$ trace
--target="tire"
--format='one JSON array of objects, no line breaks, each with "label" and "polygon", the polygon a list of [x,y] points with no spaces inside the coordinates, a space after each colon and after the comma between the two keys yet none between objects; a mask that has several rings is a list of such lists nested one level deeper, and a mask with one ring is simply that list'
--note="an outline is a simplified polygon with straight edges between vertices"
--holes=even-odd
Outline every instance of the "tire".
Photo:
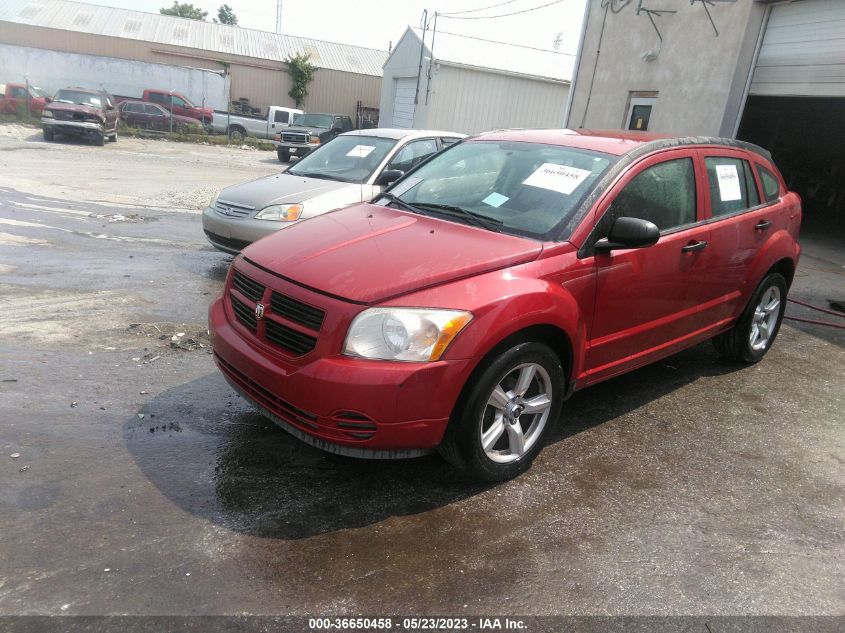
[{"label": "tire", "polygon": [[[471,379],[454,411],[439,451],[444,458],[464,473],[474,478],[492,482],[508,480],[525,471],[542,449],[549,431],[558,417],[564,396],[565,375],[558,356],[547,346],[540,343],[528,342],[516,345],[498,356]],[[536,412],[522,410],[532,403],[538,408]]]},{"label": "tire", "polygon": [[282,162],[286,163],[290,162],[290,156],[289,152],[284,151],[280,150],[277,150],[277,156],[279,161]]},{"label": "tire", "polygon": [[118,140],[118,128],[116,125],[114,131],[109,137],[109,141],[115,144]]},{"label": "tire", "polygon": [[229,139],[236,142],[242,142],[246,135],[246,131],[242,127],[238,126],[231,126],[229,129]]},{"label": "tire", "polygon": [[726,359],[747,363],[755,363],[762,359],[772,345],[780,329],[785,309],[787,293],[787,284],[785,279],[780,273],[771,273],[761,281],[739,319],[732,329],[719,335],[713,339],[713,344],[719,354]]},{"label": "tire", "polygon": [[43,137],[45,142],[53,142],[54,140],[54,134],[51,130],[44,129],[43,132]]}]

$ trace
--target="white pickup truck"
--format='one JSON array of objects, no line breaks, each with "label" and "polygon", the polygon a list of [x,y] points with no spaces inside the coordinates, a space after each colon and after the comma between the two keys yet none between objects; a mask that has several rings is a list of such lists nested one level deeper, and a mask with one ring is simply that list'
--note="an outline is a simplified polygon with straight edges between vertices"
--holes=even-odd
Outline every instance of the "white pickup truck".
[{"label": "white pickup truck", "polygon": [[304,112],[301,110],[276,106],[269,106],[265,117],[250,116],[214,110],[212,124],[212,132],[218,134],[228,134],[232,140],[239,141],[248,136],[264,139],[271,139],[282,129],[288,127],[296,116]]}]

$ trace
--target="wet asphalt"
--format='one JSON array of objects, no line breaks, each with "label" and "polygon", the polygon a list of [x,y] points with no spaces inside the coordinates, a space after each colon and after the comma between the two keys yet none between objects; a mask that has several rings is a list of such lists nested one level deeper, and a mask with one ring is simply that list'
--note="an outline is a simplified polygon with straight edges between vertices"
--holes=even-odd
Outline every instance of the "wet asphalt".
[{"label": "wet asphalt", "polygon": [[[212,363],[206,329],[206,309],[220,290],[230,259],[204,243],[199,215],[99,203],[70,202],[0,185],[0,614],[416,614],[841,615],[845,612],[845,432],[845,341],[839,331],[805,324],[785,324],[773,349],[759,365],[747,367],[721,362],[707,343],[573,396],[550,442],[529,474],[493,487],[464,480],[436,456],[398,462],[362,461],[329,455],[302,444],[255,413],[229,388]],[[806,251],[793,292],[819,304],[845,298],[842,250]]]}]

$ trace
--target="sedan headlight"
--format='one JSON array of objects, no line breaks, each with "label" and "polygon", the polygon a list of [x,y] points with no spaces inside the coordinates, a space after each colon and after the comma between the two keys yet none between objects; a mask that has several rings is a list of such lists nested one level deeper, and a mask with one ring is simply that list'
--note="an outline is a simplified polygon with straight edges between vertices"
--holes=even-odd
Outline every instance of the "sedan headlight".
[{"label": "sedan headlight", "polygon": [[265,208],[258,213],[255,217],[257,219],[288,222],[298,220],[303,212],[303,204],[284,204],[282,205],[272,205]]},{"label": "sedan headlight", "polygon": [[470,312],[439,309],[401,308],[370,308],[357,315],[349,328],[344,347],[344,355],[374,359],[417,362],[438,360],[461,330],[470,322],[473,316]]},{"label": "sedan headlight", "polygon": [[54,113],[50,110],[46,110],[46,109],[42,111],[42,117],[49,118],[54,118]]}]

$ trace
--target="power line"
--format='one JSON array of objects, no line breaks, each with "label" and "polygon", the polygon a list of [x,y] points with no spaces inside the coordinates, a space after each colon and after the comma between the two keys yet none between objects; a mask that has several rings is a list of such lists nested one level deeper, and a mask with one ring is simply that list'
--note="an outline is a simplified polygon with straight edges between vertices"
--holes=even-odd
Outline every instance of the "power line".
[{"label": "power line", "polygon": [[473,36],[443,31],[442,30],[438,33],[442,34],[471,39],[497,44],[503,44],[542,52],[551,53],[558,55],[564,55],[574,57],[575,54],[540,48],[508,42],[494,40]]},{"label": "power line", "polygon": [[546,4],[514,12],[503,14],[483,16],[460,16],[444,14],[437,14],[445,19],[475,20],[484,19],[491,19],[512,16],[537,10],[563,2],[565,0],[555,0]]},{"label": "power line", "polygon": [[443,16],[448,16],[457,15],[476,12],[494,8],[509,4],[511,4],[517,0],[507,0],[507,1],[485,7],[461,11],[445,13],[438,13],[438,15]]}]

